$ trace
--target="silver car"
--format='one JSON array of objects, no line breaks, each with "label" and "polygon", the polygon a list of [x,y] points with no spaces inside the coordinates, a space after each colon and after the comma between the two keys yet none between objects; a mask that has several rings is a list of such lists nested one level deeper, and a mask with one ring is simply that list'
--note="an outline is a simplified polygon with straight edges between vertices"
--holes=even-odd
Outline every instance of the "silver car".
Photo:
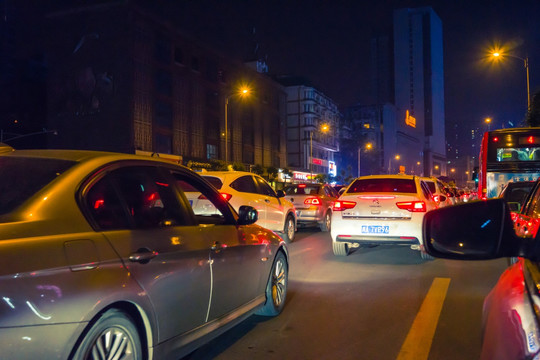
[{"label": "silver car", "polygon": [[[133,155],[98,152],[59,150],[14,150],[0,153],[0,276],[0,346],[2,359],[125,359],[178,359],[252,314],[277,315],[283,308],[287,294],[288,254],[286,245],[276,234],[252,223],[257,220],[257,210],[248,206],[240,208],[238,214],[208,182],[189,169],[158,159]],[[185,190],[196,191],[213,203],[217,211],[210,215],[194,212],[185,194]]]},{"label": "silver car", "polygon": [[316,226],[320,227],[321,231],[330,231],[331,226],[332,208],[339,195],[337,191],[329,185],[323,184],[294,184],[283,188],[286,198],[293,203],[296,209],[297,219],[297,223],[299,227]]}]

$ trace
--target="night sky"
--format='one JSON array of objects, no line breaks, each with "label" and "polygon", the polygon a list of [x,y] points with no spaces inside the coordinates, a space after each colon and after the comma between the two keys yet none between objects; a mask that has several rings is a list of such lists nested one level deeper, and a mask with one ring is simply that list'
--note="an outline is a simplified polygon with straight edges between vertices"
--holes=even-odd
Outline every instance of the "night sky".
[{"label": "night sky", "polygon": [[353,1],[218,1],[199,0],[195,1],[153,1],[189,34],[228,55],[243,60],[253,56],[256,44],[258,44],[258,58],[266,58],[270,74],[304,76],[342,107],[357,103],[368,104],[372,102],[370,95],[369,42],[372,35],[391,31],[392,11],[397,8],[431,6],[442,20],[444,44],[445,92],[446,123],[463,125],[462,129],[485,127],[484,118],[490,116],[494,121],[490,129],[499,128],[505,122],[518,123],[524,118],[527,106],[526,73],[522,60],[510,58],[496,66],[485,60],[487,49],[496,44],[511,45],[513,55],[520,57],[529,56],[531,95],[540,88],[540,0],[485,1],[463,0],[429,1],[385,1],[381,0]]}]

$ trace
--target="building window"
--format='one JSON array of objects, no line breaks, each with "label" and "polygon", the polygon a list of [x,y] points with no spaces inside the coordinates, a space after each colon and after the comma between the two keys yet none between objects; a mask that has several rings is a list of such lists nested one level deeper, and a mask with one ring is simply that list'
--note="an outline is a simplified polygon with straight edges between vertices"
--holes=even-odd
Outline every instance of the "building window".
[{"label": "building window", "polygon": [[195,57],[193,57],[191,63],[191,69],[198,72],[200,69],[200,63],[199,58]]},{"label": "building window", "polygon": [[155,109],[155,124],[160,127],[171,129],[172,127],[172,110],[171,105],[161,101],[157,101]]},{"label": "building window", "polygon": [[169,135],[161,134],[157,133],[155,137],[154,151],[160,153],[172,154],[172,137]]},{"label": "building window", "polygon": [[178,47],[176,47],[174,51],[174,60],[176,64],[184,64],[184,54],[182,50]]},{"label": "building window", "polygon": [[157,93],[161,94],[162,95],[171,96],[172,94],[172,78],[170,72],[161,70],[158,70],[155,76],[155,85]]},{"label": "building window", "polygon": [[218,157],[218,149],[216,145],[209,144],[208,143],[206,147],[207,149],[207,159],[217,159]]},{"label": "building window", "polygon": [[169,40],[163,35],[157,35],[157,36],[155,44],[155,51],[154,55],[156,60],[162,63],[168,64],[170,62],[171,50],[171,45]]}]

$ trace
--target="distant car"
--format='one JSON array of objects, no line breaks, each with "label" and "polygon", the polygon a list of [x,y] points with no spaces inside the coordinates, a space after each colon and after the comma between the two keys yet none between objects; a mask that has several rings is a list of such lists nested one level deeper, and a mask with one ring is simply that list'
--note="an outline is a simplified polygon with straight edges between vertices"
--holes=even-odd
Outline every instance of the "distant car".
[{"label": "distant car", "polygon": [[428,186],[433,196],[433,198],[439,207],[442,207],[446,206],[453,204],[444,191],[441,183],[435,178],[429,177],[421,178]]},{"label": "distant car", "polygon": [[[246,205],[254,207],[259,213],[259,218],[256,224],[279,233],[286,242],[293,242],[297,228],[296,210],[293,204],[285,198],[285,193],[281,190],[276,191],[260,176],[249,172],[235,171],[209,171],[200,174],[212,184],[233,207],[237,211],[241,206]],[[200,201],[198,206],[204,206],[205,201]]]},{"label": "distant car", "polygon": [[[288,277],[288,254],[286,244],[274,233],[254,224],[258,214],[252,206],[240,207],[238,215],[211,185],[189,169],[157,158],[102,152],[57,150],[14,150],[0,155],[0,209],[0,346],[2,359],[179,359],[252,314],[278,315],[285,305]],[[218,210],[210,215],[194,210],[185,196],[185,190],[196,191]]]},{"label": "distant car", "polygon": [[[537,230],[540,219],[540,189],[537,182],[523,209],[523,224],[514,231],[508,204],[503,198],[488,199],[439,209],[426,214],[424,225],[424,241],[426,249],[433,256],[450,259],[463,260],[487,260],[506,257],[518,259],[516,263],[510,266],[500,277],[497,283],[485,299],[483,309],[483,323],[481,360],[538,359],[540,352],[540,314],[537,307],[540,302],[540,234]],[[468,268],[463,266],[464,271],[475,271],[475,267]]]},{"label": "distant car", "polygon": [[509,205],[511,211],[519,213],[524,203],[532,188],[534,187],[535,181],[519,181],[517,182],[510,182],[504,187],[499,195],[499,197],[504,199]]},{"label": "distant car", "polygon": [[373,175],[358,178],[353,182],[335,203],[333,209],[331,233],[333,251],[335,255],[342,256],[348,255],[351,249],[362,246],[381,245],[407,245],[416,250],[420,250],[422,259],[432,259],[429,255],[424,252],[422,240],[422,223],[424,215],[429,211],[438,208],[426,183],[420,177],[411,175]]},{"label": "distant car", "polygon": [[330,231],[331,225],[332,208],[339,195],[335,189],[326,184],[294,184],[288,186],[283,189],[287,199],[293,203],[296,209],[297,219],[298,227],[317,226],[323,231]]}]

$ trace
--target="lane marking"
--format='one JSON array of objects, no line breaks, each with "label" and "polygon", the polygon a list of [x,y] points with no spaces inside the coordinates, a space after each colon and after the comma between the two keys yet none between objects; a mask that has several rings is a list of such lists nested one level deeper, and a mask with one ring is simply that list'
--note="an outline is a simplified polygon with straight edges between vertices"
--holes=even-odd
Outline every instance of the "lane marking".
[{"label": "lane marking", "polygon": [[425,298],[404,342],[398,355],[397,360],[427,360],[428,358],[432,342],[442,308],[450,282],[450,278],[435,278]]}]

